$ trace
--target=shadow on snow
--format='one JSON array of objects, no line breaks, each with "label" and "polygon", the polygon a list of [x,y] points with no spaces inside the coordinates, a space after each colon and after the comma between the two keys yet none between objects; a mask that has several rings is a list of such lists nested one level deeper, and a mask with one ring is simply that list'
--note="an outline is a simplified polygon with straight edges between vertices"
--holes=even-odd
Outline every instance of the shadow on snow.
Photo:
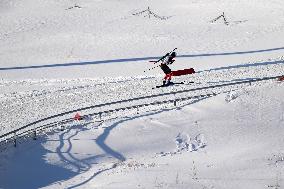
[{"label": "shadow on snow", "polygon": [[[202,97],[204,98],[196,99],[194,100],[177,108],[169,108],[160,110],[156,112],[147,113],[145,114],[132,117],[127,117],[124,119],[117,122],[106,128],[105,129],[103,133],[97,138],[96,142],[101,148],[103,150],[108,154],[121,161],[125,161],[126,159],[124,156],[115,151],[105,144],[105,141],[109,135],[112,130],[117,127],[121,124],[128,121],[135,120],[135,119],[149,116],[161,113],[166,111],[170,111],[174,109],[180,109],[185,106],[193,104],[208,98],[210,97]],[[112,166],[114,167],[107,168],[94,173],[93,175],[86,180],[80,183],[70,187],[67,189],[76,188],[83,185],[87,183],[93,179],[100,174],[104,172],[115,168],[117,166]]]},{"label": "shadow on snow", "polygon": [[[37,142],[31,141],[26,144],[22,144],[20,147],[10,150],[9,149],[9,153],[5,158],[0,157],[2,162],[4,158],[6,163],[3,166],[4,170],[0,170],[0,188],[6,188],[13,189],[24,188],[35,189],[50,185],[52,183],[57,182],[61,180],[66,180],[72,178],[77,174],[69,170],[59,166],[48,163],[45,159],[46,154],[51,152]],[[4,154],[2,152],[1,156]]]},{"label": "shadow on snow", "polygon": [[254,63],[250,64],[236,65],[223,67],[215,68],[210,69],[196,72],[196,73],[200,73],[206,71],[215,71],[227,69],[242,68],[254,67],[261,66],[269,65],[280,64],[284,64],[284,60],[278,60],[280,61],[264,62]]},{"label": "shadow on snow", "polygon": [[[0,173],[0,188],[8,188],[15,189],[20,187],[25,188],[34,189],[50,185],[57,182],[68,180],[91,169],[92,164],[97,164],[97,160],[101,157],[105,157],[105,154],[101,154],[97,155],[93,154],[88,154],[88,157],[82,158],[76,158],[72,152],[74,137],[78,135],[83,130],[88,130],[82,125],[75,125],[59,134],[58,139],[50,140],[46,137],[42,137],[36,141],[29,141],[16,148],[10,150],[5,153],[1,153],[0,160],[1,160]],[[104,132],[95,139],[94,140],[99,147],[107,154],[120,161],[125,161],[126,157],[121,154],[110,147],[105,142],[112,130],[119,126],[124,122],[130,121],[139,118],[157,114],[165,111],[169,111],[175,108],[169,108],[158,111],[132,117],[127,117],[115,123],[104,129]],[[82,182],[72,186],[67,187],[69,188],[76,188],[87,183],[102,173],[117,167],[113,166],[98,171]],[[48,154],[52,154],[52,153],[56,154],[59,158],[62,165],[56,165],[50,164],[46,158]],[[58,142],[58,145],[54,152],[47,149],[38,143],[45,143],[49,141],[52,142]],[[187,105],[193,104],[205,98],[190,101]]]},{"label": "shadow on snow", "polygon": [[[0,71],[11,70],[16,70],[31,69],[44,68],[63,67],[79,66],[90,65],[102,64],[115,63],[131,62],[140,61],[150,60],[155,59],[159,59],[160,57],[139,57],[137,58],[126,58],[122,59],[102,60],[97,61],[81,62],[70,63],[56,64],[36,65],[27,66],[23,66],[5,67],[0,67]],[[280,48],[262,49],[263,50],[245,51],[233,52],[225,53],[216,53],[206,54],[180,55],[177,57],[184,58],[205,57],[216,56],[221,56],[236,55],[249,54],[267,52],[284,50],[284,47],[278,47]]]}]

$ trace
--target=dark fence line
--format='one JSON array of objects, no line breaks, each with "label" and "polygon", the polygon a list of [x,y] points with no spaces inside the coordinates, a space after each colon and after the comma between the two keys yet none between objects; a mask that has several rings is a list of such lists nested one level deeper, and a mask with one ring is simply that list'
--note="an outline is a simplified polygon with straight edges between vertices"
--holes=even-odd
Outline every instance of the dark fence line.
[{"label": "dark fence line", "polygon": [[[72,123],[74,120],[74,118],[70,118],[59,121],[57,121],[34,128],[31,128],[27,130],[23,131],[19,133],[20,130],[15,131],[9,133],[11,136],[3,141],[0,142],[0,147],[3,146],[8,143],[12,143],[16,147],[18,143],[17,141],[21,138],[33,138],[35,141],[40,132],[45,130],[49,128],[52,128],[57,126],[61,126],[60,129],[62,131],[65,129],[64,124]],[[109,110],[93,113],[81,116],[82,120],[83,120],[91,116],[99,116],[100,121],[104,121],[102,119],[103,114],[113,113],[115,112],[129,110],[133,109],[137,109],[137,113],[139,113],[139,108],[145,107],[153,105],[160,105],[164,104],[173,103],[174,106],[177,106],[177,102],[182,101],[184,101],[192,99],[208,97],[217,95],[214,93],[210,94],[192,96],[184,98],[179,98],[172,100],[159,101],[155,102],[136,105],[120,108]],[[7,136],[7,134],[4,135]]]}]

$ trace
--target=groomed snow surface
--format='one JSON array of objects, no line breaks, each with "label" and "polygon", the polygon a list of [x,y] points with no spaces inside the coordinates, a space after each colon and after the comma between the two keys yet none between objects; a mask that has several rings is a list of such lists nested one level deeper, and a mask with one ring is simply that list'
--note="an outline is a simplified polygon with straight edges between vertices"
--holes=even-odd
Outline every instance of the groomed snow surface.
[{"label": "groomed snow surface", "polygon": [[[2,0],[0,4],[0,114],[1,118],[0,131],[1,135],[43,118],[84,107],[135,98],[248,80],[252,79],[284,75],[284,2],[280,0],[269,1],[261,0],[240,0],[236,1],[214,0],[195,1],[181,0],[176,1],[164,0],[147,1],[141,0],[95,0],[70,1],[66,0]],[[177,106],[169,105],[145,108],[140,111],[113,117],[100,122],[96,117],[88,120],[75,121],[62,131],[48,131],[34,140],[29,140],[0,152],[0,188],[10,189],[57,188],[120,188],[129,189],[138,188],[231,189],[248,188],[252,189],[269,188],[275,189],[284,187],[283,175],[284,161],[284,81],[273,80],[229,86],[158,97],[136,102],[123,102],[118,107],[210,93],[214,93],[218,95],[193,99],[177,103]],[[147,61],[156,59],[177,46],[177,61],[171,66],[172,70],[189,68],[193,67],[198,72],[192,75],[173,78],[173,81],[186,83],[165,88],[151,89],[160,83],[163,76],[159,68],[148,71],[154,64]],[[222,17],[214,22],[210,22],[224,13],[227,23]],[[105,111],[112,106],[93,111]],[[155,14],[149,14],[148,7]]]}]

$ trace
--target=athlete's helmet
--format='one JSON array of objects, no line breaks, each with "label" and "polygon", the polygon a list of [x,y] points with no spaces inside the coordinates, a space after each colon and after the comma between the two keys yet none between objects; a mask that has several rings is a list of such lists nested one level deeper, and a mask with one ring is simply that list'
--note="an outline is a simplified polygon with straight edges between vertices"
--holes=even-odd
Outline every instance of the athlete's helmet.
[{"label": "athlete's helmet", "polygon": [[173,52],[169,55],[173,58],[175,58],[177,54],[175,53],[177,52]]}]

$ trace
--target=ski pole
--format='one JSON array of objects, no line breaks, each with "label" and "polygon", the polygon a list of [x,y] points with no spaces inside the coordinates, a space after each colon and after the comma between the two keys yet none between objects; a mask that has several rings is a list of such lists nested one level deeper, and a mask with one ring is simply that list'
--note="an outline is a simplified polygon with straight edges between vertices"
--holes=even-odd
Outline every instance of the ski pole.
[{"label": "ski pole", "polygon": [[144,71],[144,72],[149,71],[156,68],[160,66],[159,64],[158,66],[156,66]]},{"label": "ski pole", "polygon": [[[173,50],[168,53],[158,60],[153,63],[155,64],[159,62],[165,58],[170,54],[176,50],[178,49],[176,48],[173,49]],[[158,66],[156,66],[144,71],[144,72],[149,71],[156,68],[160,66],[159,64]]]}]

